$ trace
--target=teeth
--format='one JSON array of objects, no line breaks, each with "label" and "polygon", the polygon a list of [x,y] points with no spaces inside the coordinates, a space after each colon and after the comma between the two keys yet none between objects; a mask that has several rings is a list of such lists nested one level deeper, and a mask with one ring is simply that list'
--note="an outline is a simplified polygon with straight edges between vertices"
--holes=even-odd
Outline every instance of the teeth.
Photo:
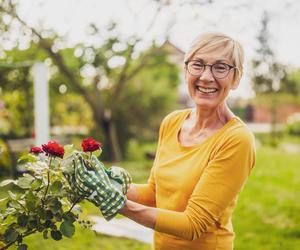
[{"label": "teeth", "polygon": [[207,93],[212,93],[217,91],[217,89],[215,88],[205,88],[198,86],[197,89],[202,92]]}]

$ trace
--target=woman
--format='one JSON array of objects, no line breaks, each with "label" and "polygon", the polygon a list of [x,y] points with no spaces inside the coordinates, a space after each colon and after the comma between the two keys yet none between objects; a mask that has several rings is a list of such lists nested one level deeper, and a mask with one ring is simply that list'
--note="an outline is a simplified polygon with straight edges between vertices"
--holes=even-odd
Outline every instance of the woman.
[{"label": "woman", "polygon": [[[153,249],[158,250],[185,249],[202,250],[220,249],[225,250],[233,249],[234,234],[231,221],[232,214],[236,204],[238,195],[242,189],[254,165],[255,159],[255,151],[253,135],[242,121],[231,112],[226,103],[226,99],[230,91],[237,88],[243,72],[243,49],[239,43],[226,35],[215,33],[209,33],[201,36],[194,42],[185,57],[185,76],[189,93],[195,104],[195,108],[172,112],[163,121],[160,128],[156,158],[147,184],[132,184],[127,192],[127,199],[113,195],[122,204],[113,208],[113,216],[118,212],[140,224],[155,229]],[[80,175],[77,179],[80,184],[87,186],[85,176]],[[98,203],[102,212],[108,210],[107,205],[102,210],[101,205],[105,197]],[[93,200],[93,196],[88,199]]]}]

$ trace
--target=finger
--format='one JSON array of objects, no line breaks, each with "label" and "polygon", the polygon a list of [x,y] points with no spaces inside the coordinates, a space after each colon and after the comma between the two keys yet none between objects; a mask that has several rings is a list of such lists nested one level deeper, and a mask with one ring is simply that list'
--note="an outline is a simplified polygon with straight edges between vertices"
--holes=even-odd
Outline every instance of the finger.
[{"label": "finger", "polygon": [[110,184],[109,176],[107,174],[105,170],[105,168],[103,164],[97,160],[95,160],[96,158],[96,156],[94,160],[92,158],[92,162],[95,167],[96,171],[95,170],[95,174],[99,179],[100,180],[108,185]]},{"label": "finger", "polygon": [[96,188],[92,186],[92,182],[90,176],[88,175],[84,172],[80,171],[80,168],[76,168],[75,173],[75,181],[78,187],[85,192],[89,194],[91,194],[95,189]]},{"label": "finger", "polygon": [[78,169],[75,174],[77,181],[81,188],[85,190],[85,191],[89,191],[91,193],[96,190],[97,190],[97,192],[101,193],[101,190],[105,190],[106,193],[108,189],[108,188],[101,178],[100,178],[96,175],[94,171],[88,171],[88,173],[84,172],[81,172],[80,169]]}]

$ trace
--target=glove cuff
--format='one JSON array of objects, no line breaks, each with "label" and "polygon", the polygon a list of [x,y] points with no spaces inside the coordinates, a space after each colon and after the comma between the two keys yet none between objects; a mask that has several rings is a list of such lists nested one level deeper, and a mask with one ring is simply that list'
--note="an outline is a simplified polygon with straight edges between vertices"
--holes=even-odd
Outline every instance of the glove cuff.
[{"label": "glove cuff", "polygon": [[108,221],[115,217],[122,208],[124,207],[127,200],[127,197],[118,192],[115,192],[111,197],[111,198],[101,203],[100,208],[102,214],[104,218]]}]

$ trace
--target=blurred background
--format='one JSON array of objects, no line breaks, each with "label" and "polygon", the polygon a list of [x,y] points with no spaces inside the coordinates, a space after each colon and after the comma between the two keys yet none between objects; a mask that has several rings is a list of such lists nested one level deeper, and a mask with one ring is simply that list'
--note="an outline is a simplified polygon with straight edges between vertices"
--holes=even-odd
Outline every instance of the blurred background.
[{"label": "blurred background", "polygon": [[[247,123],[256,136],[257,146],[257,161],[256,166],[240,198],[233,220],[236,233],[235,249],[300,249],[300,193],[300,176],[299,172],[300,160],[300,33],[300,2],[296,0],[279,1],[239,0],[130,0],[90,1],[76,0],[0,0],[0,180],[20,175],[23,170],[17,163],[18,157],[32,146],[54,139],[63,144],[73,144],[79,148],[82,139],[91,136],[103,143],[103,158],[108,165],[117,164],[129,170],[135,182],[142,183],[146,181],[154,158],[160,122],[172,110],[187,108],[193,105],[187,94],[183,71],[183,55],[193,40],[201,33],[207,31],[218,31],[230,35],[242,43],[246,51],[245,72],[239,88],[230,95],[228,102],[232,110]],[[59,242],[44,239],[38,234],[25,239],[32,249],[84,249],[150,249],[150,245],[133,239],[109,236],[78,228],[73,239]],[[101,214],[92,205],[83,204],[85,216]],[[0,196],[5,196],[7,190],[1,187]]]}]

